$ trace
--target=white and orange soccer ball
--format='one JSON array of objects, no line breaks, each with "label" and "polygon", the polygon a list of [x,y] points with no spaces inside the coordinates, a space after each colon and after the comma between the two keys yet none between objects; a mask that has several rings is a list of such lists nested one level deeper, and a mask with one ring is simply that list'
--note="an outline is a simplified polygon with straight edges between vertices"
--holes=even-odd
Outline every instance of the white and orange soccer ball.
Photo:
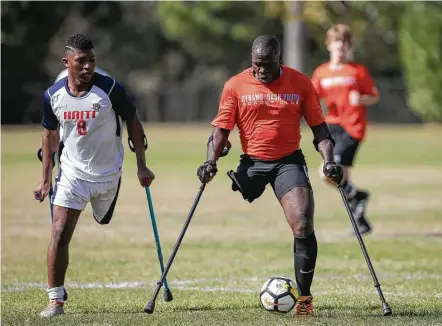
[{"label": "white and orange soccer ball", "polygon": [[296,286],[293,281],[287,278],[280,276],[276,277],[273,277],[266,281],[263,285],[261,289],[260,296],[260,301],[263,307],[268,311],[282,313],[286,313],[290,312],[293,308],[296,302],[297,292]]}]

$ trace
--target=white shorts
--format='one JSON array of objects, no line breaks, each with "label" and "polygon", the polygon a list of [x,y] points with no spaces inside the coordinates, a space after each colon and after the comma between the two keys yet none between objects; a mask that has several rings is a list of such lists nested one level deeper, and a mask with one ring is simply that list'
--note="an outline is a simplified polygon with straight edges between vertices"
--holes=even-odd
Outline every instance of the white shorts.
[{"label": "white shorts", "polygon": [[66,175],[63,171],[60,171],[56,179],[52,201],[53,205],[80,210],[84,210],[89,202],[91,203],[94,219],[100,224],[108,224],[111,220],[119,192],[121,177],[115,181],[103,182],[91,182]]}]

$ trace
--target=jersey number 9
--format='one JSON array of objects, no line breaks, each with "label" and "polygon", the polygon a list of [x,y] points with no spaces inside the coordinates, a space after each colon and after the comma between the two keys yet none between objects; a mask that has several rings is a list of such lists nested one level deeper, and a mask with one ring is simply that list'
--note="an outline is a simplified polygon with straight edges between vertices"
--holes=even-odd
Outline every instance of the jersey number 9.
[{"label": "jersey number 9", "polygon": [[84,119],[81,119],[77,120],[77,131],[79,135],[85,135],[87,134],[86,121]]}]

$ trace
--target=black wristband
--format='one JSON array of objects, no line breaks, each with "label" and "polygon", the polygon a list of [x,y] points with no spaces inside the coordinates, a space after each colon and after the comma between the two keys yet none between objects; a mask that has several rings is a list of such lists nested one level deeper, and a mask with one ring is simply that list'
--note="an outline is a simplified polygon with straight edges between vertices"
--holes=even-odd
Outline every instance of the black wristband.
[{"label": "black wristband", "polygon": [[[329,132],[328,131],[324,139],[329,139],[332,143],[333,147],[335,147],[335,141],[332,134]],[[319,143],[315,138],[313,141],[314,146],[317,152],[318,151],[319,153],[319,149],[318,147]]]}]

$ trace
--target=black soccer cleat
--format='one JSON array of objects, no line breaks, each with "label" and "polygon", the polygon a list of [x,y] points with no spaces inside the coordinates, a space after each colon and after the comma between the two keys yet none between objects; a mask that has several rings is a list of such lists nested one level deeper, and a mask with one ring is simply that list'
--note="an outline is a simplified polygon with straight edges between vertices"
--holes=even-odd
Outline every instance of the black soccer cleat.
[{"label": "black soccer cleat", "polygon": [[355,219],[356,223],[361,234],[365,234],[371,232],[372,229],[371,226],[366,219],[365,215],[367,207],[367,203],[370,196],[370,192],[358,190],[351,202],[351,206]]},{"label": "black soccer cleat", "polygon": [[359,231],[361,235],[369,233],[372,229],[371,226],[365,218],[361,218],[358,220],[356,220],[356,223]]}]

